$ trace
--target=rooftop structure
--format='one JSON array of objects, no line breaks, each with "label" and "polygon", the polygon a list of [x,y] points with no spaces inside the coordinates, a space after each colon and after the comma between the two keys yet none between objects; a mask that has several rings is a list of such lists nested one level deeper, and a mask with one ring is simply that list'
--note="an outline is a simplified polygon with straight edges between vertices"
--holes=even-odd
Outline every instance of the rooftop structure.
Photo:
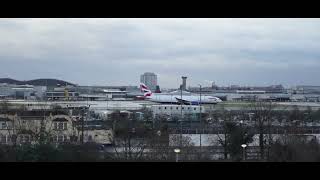
[{"label": "rooftop structure", "polygon": [[181,88],[182,90],[186,90],[186,81],[187,77],[186,76],[182,76],[182,84]]},{"label": "rooftop structure", "polygon": [[320,94],[320,86],[313,86],[299,85],[301,86],[296,86],[296,88],[294,88],[294,93],[301,94]]},{"label": "rooftop structure", "polygon": [[46,90],[46,87],[44,86],[23,85],[18,85],[2,83],[1,85],[0,83],[0,96],[4,98],[19,99],[42,99],[44,94]]}]

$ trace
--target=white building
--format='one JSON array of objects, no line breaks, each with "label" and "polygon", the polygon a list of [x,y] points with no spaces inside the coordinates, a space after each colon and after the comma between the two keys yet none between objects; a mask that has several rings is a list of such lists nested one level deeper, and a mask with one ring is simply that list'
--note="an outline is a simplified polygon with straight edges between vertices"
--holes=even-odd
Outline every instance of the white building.
[{"label": "white building", "polygon": [[320,92],[320,86],[308,86],[302,85],[300,86],[295,86],[297,87],[293,90],[298,94],[319,94]]},{"label": "white building", "polygon": [[152,90],[154,90],[152,91],[156,90],[157,82],[157,75],[151,72],[147,72],[143,74],[142,74],[140,78],[140,82],[145,84],[147,86]]},{"label": "white building", "polygon": [[181,116],[182,113],[182,116],[186,116],[188,115],[195,116],[195,115],[200,113],[200,107],[201,109],[201,113],[205,113],[205,109],[202,105],[201,107],[197,105],[172,105],[169,104],[165,105],[152,105],[151,108],[152,112],[154,117],[159,116]]},{"label": "white building", "polygon": [[47,87],[43,86],[24,85],[5,84],[4,82],[4,84],[0,84],[0,96],[6,97],[10,97],[13,99],[33,99],[37,98],[42,99],[45,93]]}]

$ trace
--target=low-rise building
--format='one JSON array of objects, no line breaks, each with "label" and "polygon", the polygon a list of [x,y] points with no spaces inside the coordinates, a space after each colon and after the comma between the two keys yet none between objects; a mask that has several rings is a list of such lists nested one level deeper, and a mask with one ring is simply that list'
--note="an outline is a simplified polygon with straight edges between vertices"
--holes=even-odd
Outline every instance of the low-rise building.
[{"label": "low-rise building", "polygon": [[0,95],[2,98],[9,99],[25,99],[30,100],[39,99],[43,99],[46,88],[45,86],[41,86],[25,85],[6,84],[5,84],[0,84]]},{"label": "low-rise building", "polygon": [[206,112],[204,107],[203,106],[193,105],[171,105],[167,104],[169,105],[153,105],[152,104],[151,109],[153,116],[154,117],[158,116],[175,117],[181,117],[182,114],[182,117],[191,117],[196,118],[198,114]]},{"label": "low-rise building", "polygon": [[62,88],[58,87],[60,88],[54,88],[54,90],[52,91],[47,91],[46,94],[46,99],[49,100],[78,100],[79,96],[79,92],[77,92],[71,89],[66,88]]},{"label": "low-rise building", "polygon": [[77,119],[70,116],[66,113],[55,111],[44,111],[46,110],[37,111],[23,111],[12,113],[0,114],[0,143],[7,144],[36,143],[40,141],[40,136],[43,135],[45,140],[56,143],[79,143],[81,138],[82,134],[84,134],[84,142],[94,142],[104,144],[111,144],[113,135],[112,130],[108,129],[83,128],[79,127],[79,122],[83,119]]},{"label": "low-rise building", "polygon": [[320,86],[312,86],[298,85],[300,86],[295,86],[297,87],[293,88],[293,92],[297,94],[320,94]]}]

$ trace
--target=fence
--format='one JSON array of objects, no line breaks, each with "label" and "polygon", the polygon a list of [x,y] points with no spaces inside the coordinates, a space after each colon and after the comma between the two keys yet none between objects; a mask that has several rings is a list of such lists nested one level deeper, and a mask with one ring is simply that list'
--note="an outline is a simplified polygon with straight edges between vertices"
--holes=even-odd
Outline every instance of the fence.
[{"label": "fence", "polygon": [[[293,127],[278,127],[276,128],[271,128],[270,131],[266,127],[263,131],[264,134],[270,134],[268,133],[275,134],[320,134],[320,127],[299,128]],[[224,134],[225,131],[224,131],[223,127],[205,128],[182,128],[177,126],[169,129],[170,133],[178,134],[182,133],[183,134]],[[261,133],[258,130],[258,129],[251,127],[253,128],[249,128],[249,132],[250,131],[253,133],[257,134]]]}]

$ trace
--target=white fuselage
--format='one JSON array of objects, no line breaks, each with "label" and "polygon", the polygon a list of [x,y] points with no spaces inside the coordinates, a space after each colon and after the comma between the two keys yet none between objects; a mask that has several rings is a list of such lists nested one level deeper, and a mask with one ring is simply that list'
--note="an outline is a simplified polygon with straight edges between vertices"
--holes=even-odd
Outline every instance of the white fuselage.
[{"label": "white fuselage", "polygon": [[190,102],[193,104],[214,104],[218,103],[223,101],[222,100],[216,97],[204,95],[201,96],[201,101],[200,99],[200,95],[179,95],[175,94],[171,95],[165,94],[156,94],[152,93],[151,96],[147,96],[146,99],[154,102],[165,103],[178,103],[178,102],[177,98],[186,101]]}]

